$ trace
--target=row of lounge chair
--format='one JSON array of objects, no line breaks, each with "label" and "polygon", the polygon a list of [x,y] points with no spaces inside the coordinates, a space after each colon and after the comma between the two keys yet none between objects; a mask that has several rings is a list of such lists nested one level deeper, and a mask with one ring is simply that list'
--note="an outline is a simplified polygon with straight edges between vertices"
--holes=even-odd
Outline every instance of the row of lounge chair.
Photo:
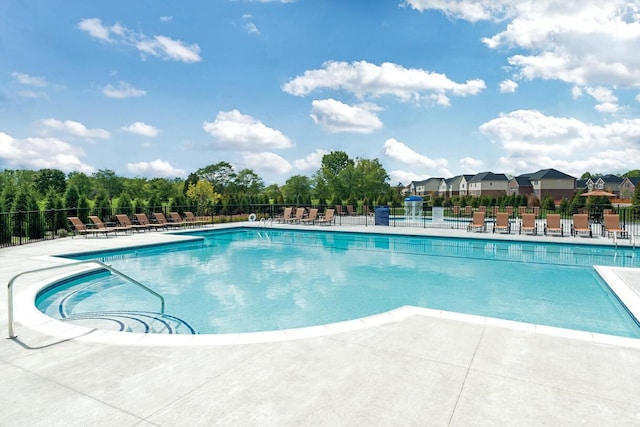
[{"label": "row of lounge chair", "polygon": [[[620,224],[620,220],[618,214],[603,214],[604,221],[602,231],[602,236],[613,237],[625,237],[627,233],[624,228]],[[573,214],[570,232],[573,237],[579,235],[592,237],[593,233],[591,227],[588,214]],[[563,236],[565,233],[560,214],[548,214],[543,225],[543,229],[544,235],[558,235]],[[538,231],[538,226],[535,213],[523,213],[521,217],[520,233],[536,235]],[[493,232],[506,233],[511,233],[511,221],[508,212],[498,212],[495,217],[495,221],[493,224]],[[483,232],[487,231],[487,224],[485,218],[485,212],[477,211],[473,213],[472,220],[468,227],[468,231],[472,231]]]},{"label": "row of lounge chair", "polygon": [[185,212],[185,219],[176,212],[170,212],[170,222],[163,213],[153,213],[155,222],[150,221],[147,215],[143,213],[139,213],[135,214],[136,220],[134,224],[127,215],[121,214],[116,215],[117,224],[113,223],[109,223],[105,224],[98,216],[93,215],[89,217],[91,224],[85,224],[77,217],[67,217],[72,225],[75,234],[87,236],[92,235],[96,236],[101,234],[107,236],[111,234],[117,235],[118,232],[128,233],[134,231],[138,232],[156,230],[167,230],[171,228],[190,227],[202,226],[209,222],[203,219],[199,219],[194,216],[192,212]]},{"label": "row of lounge chair", "polygon": [[319,215],[318,208],[310,208],[308,213],[305,207],[297,208],[294,215],[292,207],[286,207],[281,217],[276,217],[275,220],[280,223],[305,224],[311,224],[330,225],[335,223],[335,209],[326,209],[323,215]]}]

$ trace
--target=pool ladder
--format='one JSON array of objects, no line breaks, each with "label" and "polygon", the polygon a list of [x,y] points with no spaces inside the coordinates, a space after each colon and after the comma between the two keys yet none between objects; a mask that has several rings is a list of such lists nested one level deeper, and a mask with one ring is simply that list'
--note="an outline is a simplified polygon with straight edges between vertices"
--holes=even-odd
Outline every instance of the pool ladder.
[{"label": "pool ladder", "polygon": [[10,279],[8,283],[7,290],[8,296],[7,300],[8,308],[8,338],[13,339],[17,337],[14,332],[14,320],[13,297],[13,285],[16,279],[23,275],[74,266],[85,264],[96,264],[112,273],[141,288],[159,299],[161,303],[161,314],[164,314],[165,308],[165,300],[163,296],[148,287],[125,274],[117,270],[109,265],[97,260],[85,260],[71,263],[58,265],[36,269],[22,272],[17,274]]}]

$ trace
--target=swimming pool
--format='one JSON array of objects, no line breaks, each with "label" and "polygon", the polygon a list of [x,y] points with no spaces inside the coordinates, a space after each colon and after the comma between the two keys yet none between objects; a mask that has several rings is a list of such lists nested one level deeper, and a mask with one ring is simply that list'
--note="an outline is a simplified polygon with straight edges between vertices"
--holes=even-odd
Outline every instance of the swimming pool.
[{"label": "swimming pool", "polygon": [[[240,228],[235,229],[195,232],[203,239],[192,242],[81,255],[78,259],[99,259],[151,287],[165,297],[167,317],[159,322],[170,323],[173,333],[239,333],[297,328],[349,320],[383,312],[408,305],[628,337],[640,337],[638,324],[594,270],[593,264],[638,267],[640,262],[631,248],[622,254],[613,248],[577,245],[352,233],[324,231]],[[159,318],[157,300],[115,276],[98,273],[59,283],[39,293],[36,303],[40,310],[52,317],[77,322],[96,321],[96,313],[114,313],[98,321],[120,323],[130,328],[146,319]]]}]

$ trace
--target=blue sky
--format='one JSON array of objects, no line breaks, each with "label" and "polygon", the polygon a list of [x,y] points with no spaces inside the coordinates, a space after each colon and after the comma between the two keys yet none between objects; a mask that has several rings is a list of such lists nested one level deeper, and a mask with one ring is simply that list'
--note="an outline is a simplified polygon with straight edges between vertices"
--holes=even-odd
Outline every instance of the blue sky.
[{"label": "blue sky", "polygon": [[0,168],[52,168],[89,173],[106,168],[128,177],[183,177],[206,165],[227,161],[239,169],[252,168],[268,184],[283,184],[290,175],[311,175],[318,169],[323,154],[336,150],[346,151],[351,158],[378,158],[389,174],[391,183],[488,171],[514,175],[552,167],[578,177],[584,172],[621,173],[640,167],[640,1],[502,0],[269,0],[160,1],[0,0]]}]

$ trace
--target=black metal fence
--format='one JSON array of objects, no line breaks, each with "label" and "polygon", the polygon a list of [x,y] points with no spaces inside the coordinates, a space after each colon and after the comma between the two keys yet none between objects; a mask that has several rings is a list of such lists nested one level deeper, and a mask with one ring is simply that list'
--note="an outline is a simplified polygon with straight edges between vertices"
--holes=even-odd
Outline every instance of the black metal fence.
[{"label": "black metal fence", "polygon": [[134,219],[134,213],[146,213],[151,219],[154,212],[162,212],[167,218],[172,210],[182,215],[187,211],[193,211],[195,215],[212,223],[246,221],[253,212],[258,220],[276,220],[282,216],[286,207],[305,207],[307,215],[311,208],[316,208],[322,216],[329,208],[334,210],[333,225],[410,227],[460,229],[467,229],[472,220],[474,212],[484,212],[487,232],[493,231],[497,212],[507,212],[511,233],[521,233],[523,213],[534,213],[536,220],[535,226],[539,235],[544,232],[547,214],[559,212],[565,235],[570,235],[574,214],[581,213],[587,214],[590,228],[594,236],[604,236],[603,215],[607,213],[616,213],[626,236],[640,236],[640,207],[632,206],[625,207],[597,206],[593,205],[578,212],[567,212],[551,211],[539,208],[511,207],[454,207],[434,208],[425,205],[417,212],[405,211],[404,207],[399,205],[385,206],[304,206],[255,204],[232,206],[212,206],[199,210],[190,206],[174,207],[148,207],[144,209],[128,208],[120,208],[117,212],[110,208],[103,208],[24,211],[0,213],[0,248],[65,237],[74,232],[67,218],[77,216],[84,223],[90,223],[89,215],[97,215],[105,222],[117,222],[115,214],[125,214]]}]

